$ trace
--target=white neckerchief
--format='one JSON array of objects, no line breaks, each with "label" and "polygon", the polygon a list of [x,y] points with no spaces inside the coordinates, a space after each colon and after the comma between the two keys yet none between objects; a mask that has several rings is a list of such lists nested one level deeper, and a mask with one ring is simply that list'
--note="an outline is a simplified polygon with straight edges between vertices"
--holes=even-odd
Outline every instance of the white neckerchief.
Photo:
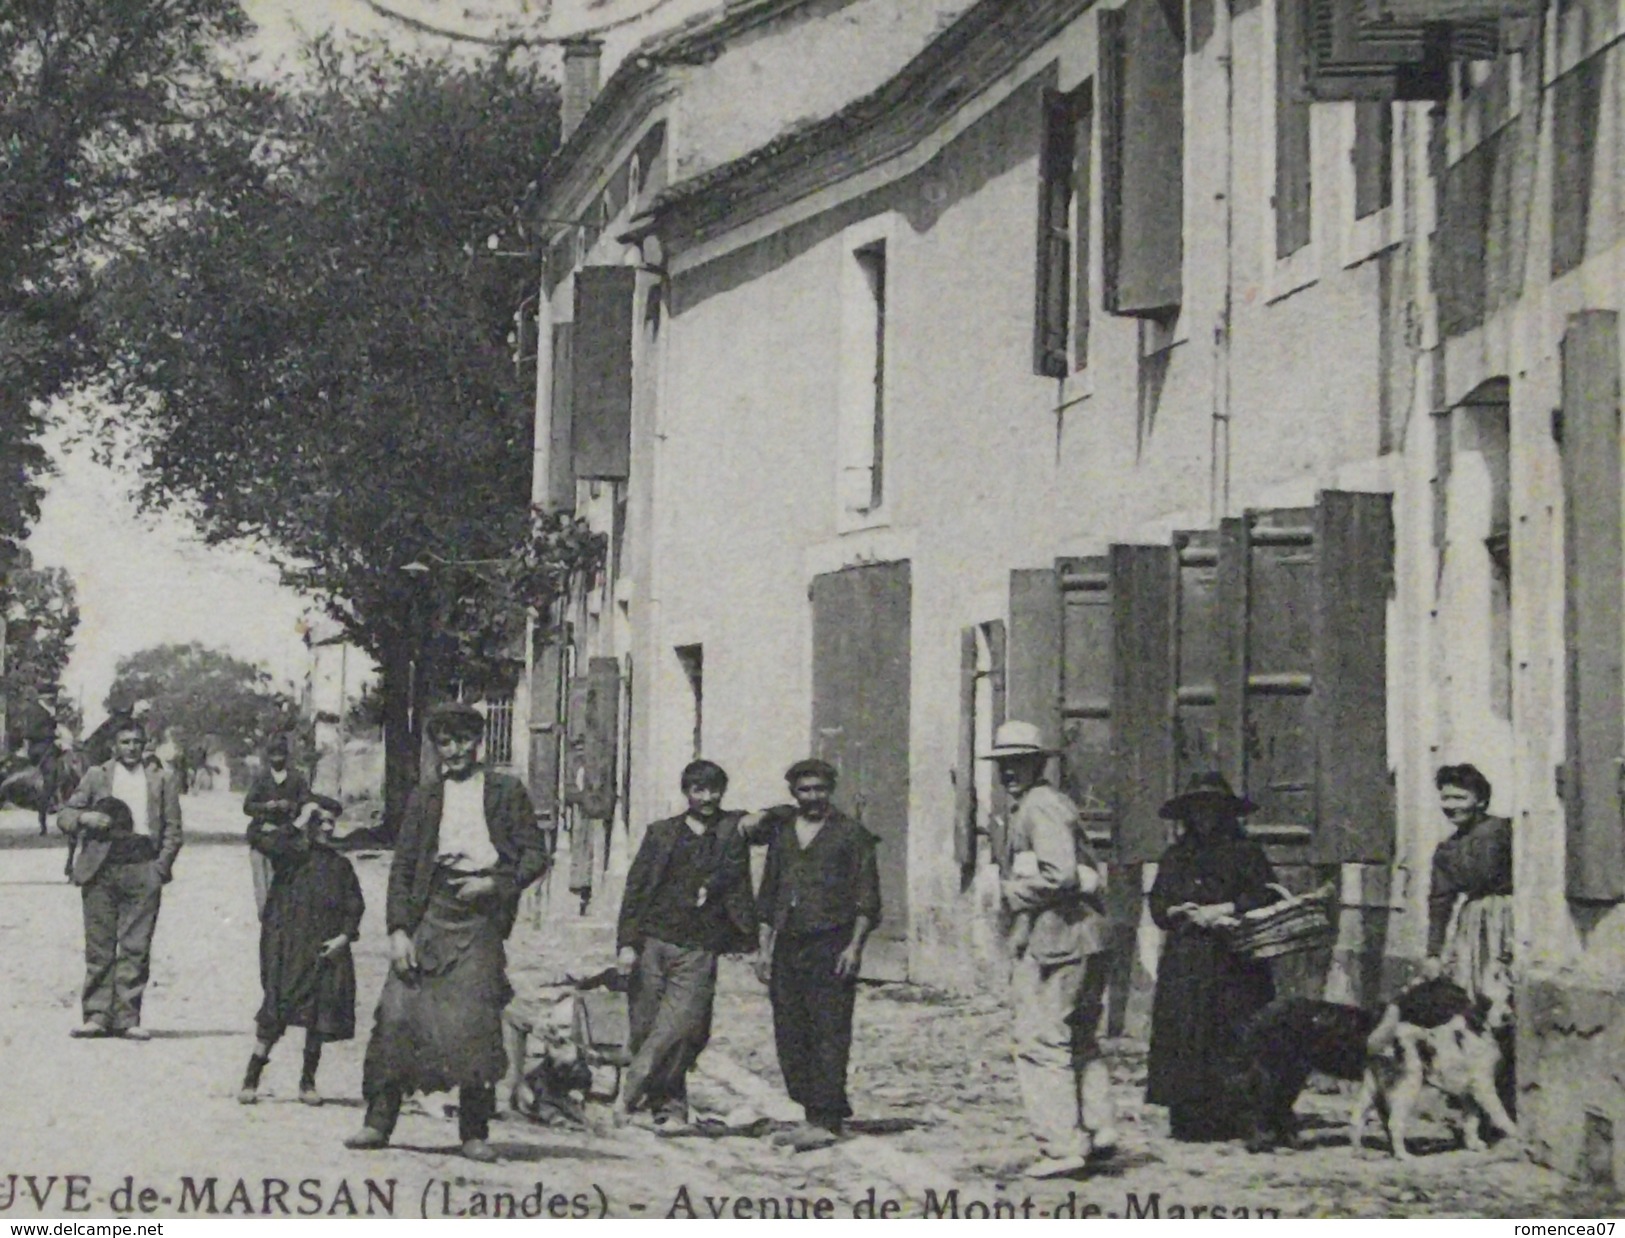
[{"label": "white neckerchief", "polygon": [[443,804],[438,839],[438,858],[440,862],[464,872],[486,871],[497,864],[499,856],[491,841],[484,810],[485,775],[481,769],[465,779],[459,780],[446,779],[442,785]]},{"label": "white neckerchief", "polygon": [[150,838],[151,832],[148,816],[148,793],[147,774],[145,768],[139,764],[133,771],[128,769],[120,762],[114,761],[110,794],[125,803],[131,812],[133,835]]}]

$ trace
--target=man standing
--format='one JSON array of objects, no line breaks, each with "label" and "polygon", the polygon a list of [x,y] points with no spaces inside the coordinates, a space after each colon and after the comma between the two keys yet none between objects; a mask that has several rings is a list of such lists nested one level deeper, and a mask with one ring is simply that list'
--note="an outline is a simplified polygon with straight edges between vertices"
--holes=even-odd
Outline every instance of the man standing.
[{"label": "man standing", "polygon": [[[291,824],[310,796],[311,788],[302,774],[289,768],[290,745],[286,734],[276,734],[266,744],[264,765],[255,775],[245,798],[243,810],[251,819],[249,830],[251,837],[257,836],[262,827],[275,828]],[[251,848],[250,859],[258,914],[263,918],[272,872],[272,860],[259,850]]]},{"label": "man standing", "polygon": [[149,976],[151,943],[161,900],[161,887],[170,881],[183,836],[178,790],[171,774],[144,765],[145,731],[138,721],[125,716],[113,728],[114,759],[89,770],[58,816],[58,826],[78,843],[70,877],[81,888],[85,934],[86,977],[82,1001],[83,1024],[71,1033],[79,1037],[114,1035],[137,1041],[150,1038],[140,1025],[142,998]]},{"label": "man standing", "polygon": [[757,944],[747,845],[738,828],[739,814],[723,813],[720,805],[728,783],[726,772],[712,761],[696,760],[683,769],[680,785],[689,805],[685,813],[649,825],[628,875],[617,930],[618,967],[630,976],[630,1061],[613,1114],[617,1126],[642,1102],[652,1112],[654,1125],[668,1132],[688,1123],[686,1076],[709,1040],[719,953],[747,953]]},{"label": "man standing", "polygon": [[874,834],[830,805],[837,775],[833,767],[820,760],[804,760],[792,765],[785,775],[796,807],[766,813],[758,827],[768,835],[766,863],[758,899],[760,947],[756,966],[759,978],[769,986],[778,1059],[790,1097],[804,1108],[806,1122],[774,1140],[800,1151],[829,1146],[837,1140],[851,1111],[845,1089],[856,989],[866,939],[880,921],[881,904]]},{"label": "man standing", "polygon": [[1027,1118],[1041,1152],[1029,1177],[1063,1177],[1083,1171],[1090,1153],[1104,1154],[1117,1145],[1107,1071],[1096,1040],[1105,984],[1103,910],[1096,898],[1102,882],[1075,806],[1044,780],[1047,763],[1056,751],[1043,743],[1038,726],[1013,720],[1000,726],[989,754],[1012,804],[1009,822],[1010,868],[1001,888],[1004,904],[1012,914],[1011,945],[1014,956],[1012,991],[1015,1025],[1015,1060]]}]

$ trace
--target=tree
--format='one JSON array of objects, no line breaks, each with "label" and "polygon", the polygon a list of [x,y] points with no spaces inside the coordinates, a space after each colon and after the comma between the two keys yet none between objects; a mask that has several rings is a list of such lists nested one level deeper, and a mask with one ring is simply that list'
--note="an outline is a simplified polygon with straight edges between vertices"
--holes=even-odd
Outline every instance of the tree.
[{"label": "tree", "polygon": [[37,441],[44,427],[43,403],[92,362],[83,325],[88,272],[128,221],[186,194],[199,169],[228,182],[248,151],[231,129],[213,123],[222,94],[249,95],[229,86],[214,69],[218,47],[252,29],[236,0],[0,0],[0,465],[8,484],[0,490],[0,569],[9,565],[17,543],[37,517],[48,458]]},{"label": "tree", "polygon": [[274,688],[270,675],[258,666],[196,643],[163,645],[120,659],[105,703],[109,714],[127,710],[138,700],[148,700],[164,726],[180,733],[188,745],[213,738],[215,749],[237,758],[257,749],[271,735],[297,726],[297,707],[289,695]]},{"label": "tree", "polygon": [[[416,729],[407,725],[408,702],[448,675],[448,654],[493,649],[484,627],[514,624],[482,575],[438,567],[466,560],[506,561],[527,537],[534,378],[519,350],[516,316],[533,296],[538,265],[525,223],[537,173],[558,141],[558,91],[535,71],[503,55],[478,63],[405,56],[375,44],[342,48],[320,39],[310,48],[311,76],[268,109],[249,100],[240,129],[257,130],[258,176],[219,187],[181,220],[150,232],[106,272],[99,309],[114,401],[134,428],[146,506],[185,510],[208,542],[252,541],[271,555],[288,583],[312,593],[380,665],[386,736],[386,820],[393,826],[415,772]],[[458,677],[479,676],[478,662],[457,665]],[[452,641],[425,641],[428,631],[454,634]]]},{"label": "tree", "polygon": [[20,565],[7,573],[1,595],[6,616],[4,676],[0,676],[0,697],[13,709],[41,695],[58,692],[72,651],[72,639],[80,621],[75,583],[70,573],[61,568],[35,568],[25,551],[19,551]]}]

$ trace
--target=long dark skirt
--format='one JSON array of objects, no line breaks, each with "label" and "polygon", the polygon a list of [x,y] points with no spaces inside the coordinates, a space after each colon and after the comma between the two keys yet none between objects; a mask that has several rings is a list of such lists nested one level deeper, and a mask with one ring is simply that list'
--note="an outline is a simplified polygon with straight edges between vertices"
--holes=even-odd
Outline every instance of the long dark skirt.
[{"label": "long dark skirt", "polygon": [[1191,927],[1181,927],[1170,934],[1163,949],[1154,995],[1146,1098],[1149,1102],[1170,1107],[1175,1138],[1213,1138],[1231,1135],[1235,1108],[1232,1086],[1241,1034],[1249,1019],[1275,996],[1269,963],[1236,956],[1215,934]]},{"label": "long dark skirt", "polygon": [[503,935],[490,916],[457,899],[448,883],[437,875],[428,910],[413,936],[421,971],[409,981],[390,971],[381,996],[364,1066],[368,1084],[390,1082],[409,1092],[428,1092],[496,1084],[507,1071],[500,1016],[513,995],[505,970]]},{"label": "long dark skirt", "polygon": [[356,982],[353,960],[348,946],[328,958],[321,957],[322,943],[341,933],[352,933],[360,916],[360,891],[348,862],[337,854],[320,848],[298,863],[281,867],[265,904],[260,943],[260,972],[264,999],[255,1021],[262,1037],[275,1040],[288,1027],[303,1027],[320,1034],[326,1042],[352,1039],[355,1028]]}]

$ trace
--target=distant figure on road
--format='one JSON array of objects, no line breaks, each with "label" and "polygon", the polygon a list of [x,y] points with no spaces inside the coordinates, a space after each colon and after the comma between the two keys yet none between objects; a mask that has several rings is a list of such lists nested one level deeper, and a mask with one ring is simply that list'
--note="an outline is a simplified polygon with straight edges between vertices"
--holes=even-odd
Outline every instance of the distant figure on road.
[{"label": "distant figure on road", "polygon": [[47,817],[55,799],[57,774],[57,725],[54,694],[43,690],[22,709],[19,731],[28,764],[40,774],[37,807],[40,836],[48,833]]},{"label": "distant figure on road", "polygon": [[271,855],[251,842],[264,826],[277,827],[290,825],[311,797],[311,789],[305,776],[290,766],[290,742],[285,734],[271,736],[266,746],[264,763],[256,773],[244,800],[243,810],[251,819],[248,829],[251,846],[250,857],[257,911],[264,918],[273,865]]},{"label": "distant figure on road", "polygon": [[516,779],[483,770],[476,754],[484,733],[484,717],[470,705],[455,703],[436,708],[426,726],[439,758],[441,776],[419,785],[409,799],[396,840],[386,908],[391,961],[364,1061],[363,1094],[368,1105],[363,1128],[345,1142],[351,1148],[375,1149],[387,1146],[407,1092],[459,1089],[459,1135],[464,1156],[483,1163],[497,1159],[487,1140],[496,1105],[496,1085],[506,1073],[501,1014],[513,995],[506,972],[505,941],[515,921],[521,892],[547,868],[546,843],[527,792]]},{"label": "distant figure on road", "polygon": [[78,843],[70,878],[81,890],[84,914],[86,977],[82,1001],[83,1023],[72,1034],[81,1037],[118,1036],[145,1041],[150,1035],[140,1026],[143,994],[149,977],[151,944],[164,886],[170,881],[183,838],[178,788],[171,774],[144,765],[145,729],[128,716],[114,726],[115,759],[90,769],[58,816],[58,826]]},{"label": "distant figure on road", "polygon": [[289,1026],[306,1029],[299,1099],[310,1106],[323,1103],[315,1079],[324,1043],[354,1038],[356,985],[350,946],[357,939],[364,908],[362,891],[349,861],[332,847],[334,826],[342,807],[337,801],[318,795],[305,804],[296,819],[286,822],[259,820],[250,828],[250,846],[273,865],[273,875],[262,919],[259,961],[264,1000],[256,1017],[257,1040],[237,1099],[244,1104],[254,1103],[263,1070],[276,1043]]},{"label": "distant figure on road", "polygon": [[618,967],[630,976],[630,1063],[624,1075],[613,1118],[620,1125],[641,1104],[651,1111],[655,1125],[669,1132],[689,1122],[686,1077],[710,1038],[719,954],[751,952],[757,940],[747,844],[738,829],[739,813],[723,813],[721,803],[729,778],[713,761],[695,760],[684,769],[680,783],[689,806],[683,814],[650,824],[629,871],[618,923]]},{"label": "distant figure on road", "polygon": [[804,760],[792,765],[785,775],[796,807],[773,809],[749,826],[753,838],[767,832],[767,858],[758,900],[760,935],[757,976],[769,986],[777,1054],[789,1096],[804,1108],[806,1122],[774,1139],[799,1151],[830,1146],[839,1138],[851,1110],[845,1090],[856,990],[866,939],[881,920],[881,904],[874,834],[830,804],[837,772],[823,760]]}]

